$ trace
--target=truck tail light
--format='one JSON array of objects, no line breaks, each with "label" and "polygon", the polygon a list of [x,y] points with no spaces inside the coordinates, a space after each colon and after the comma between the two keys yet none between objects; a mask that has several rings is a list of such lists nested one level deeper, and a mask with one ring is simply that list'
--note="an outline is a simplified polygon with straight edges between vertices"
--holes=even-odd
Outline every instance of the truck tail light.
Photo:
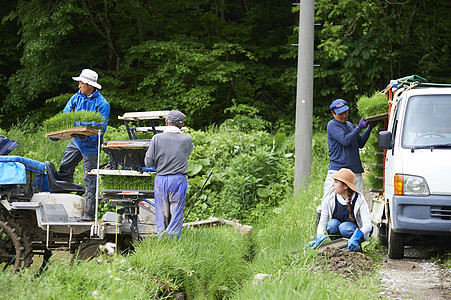
[{"label": "truck tail light", "polygon": [[404,193],[403,189],[404,181],[404,176],[401,174],[395,174],[394,179],[394,194],[397,195],[403,195]]}]

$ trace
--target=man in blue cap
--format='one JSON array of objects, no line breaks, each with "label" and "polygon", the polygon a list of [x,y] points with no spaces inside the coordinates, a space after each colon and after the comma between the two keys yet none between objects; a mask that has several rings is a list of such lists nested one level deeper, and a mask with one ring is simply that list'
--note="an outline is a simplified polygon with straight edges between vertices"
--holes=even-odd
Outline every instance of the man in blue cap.
[{"label": "man in blue cap", "polygon": [[[360,158],[359,152],[359,148],[363,148],[366,143],[375,124],[368,124],[362,117],[356,128],[351,122],[347,121],[349,108],[348,103],[342,99],[336,99],[331,103],[330,108],[332,114],[334,118],[328,123],[327,128],[330,161],[328,171],[328,175],[332,175],[336,173],[342,168],[347,168],[353,171],[356,176],[354,184],[358,188],[358,192],[363,193],[363,186],[362,173],[364,172]],[[333,178],[329,176],[327,176],[324,185],[324,196],[332,191]],[[361,135],[360,132],[364,129],[366,129]]]},{"label": "man in blue cap", "polygon": [[148,167],[154,167],[157,174],[154,183],[155,214],[156,218],[157,235],[160,237],[164,234],[171,236],[175,235],[180,238],[183,222],[183,214],[186,201],[187,184],[187,180],[185,176],[188,172],[188,158],[193,149],[192,139],[190,135],[181,133],[181,129],[184,124],[184,114],[177,110],[173,110],[168,113],[166,121],[167,126],[163,133],[153,136],[149,148],[146,153],[145,158],[145,165]]}]

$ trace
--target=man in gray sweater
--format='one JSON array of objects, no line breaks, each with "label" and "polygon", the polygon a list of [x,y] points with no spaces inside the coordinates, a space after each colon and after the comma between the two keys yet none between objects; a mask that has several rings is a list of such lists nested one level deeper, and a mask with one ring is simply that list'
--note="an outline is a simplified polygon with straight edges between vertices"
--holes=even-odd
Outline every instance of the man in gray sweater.
[{"label": "man in gray sweater", "polygon": [[157,233],[159,237],[164,233],[170,236],[176,235],[180,238],[183,222],[183,214],[186,200],[187,186],[187,180],[185,176],[188,172],[188,158],[193,149],[193,145],[191,136],[187,134],[182,134],[180,129],[183,127],[185,115],[177,110],[169,111],[166,121],[166,128],[163,133],[157,134],[153,137],[145,157],[145,165],[148,167],[154,167],[157,174],[155,178],[154,187],[155,209]]}]

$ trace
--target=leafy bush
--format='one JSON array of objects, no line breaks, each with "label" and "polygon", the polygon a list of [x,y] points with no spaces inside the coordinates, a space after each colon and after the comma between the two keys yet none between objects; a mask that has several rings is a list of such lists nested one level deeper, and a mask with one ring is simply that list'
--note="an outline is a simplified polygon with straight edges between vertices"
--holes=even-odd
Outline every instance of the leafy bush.
[{"label": "leafy bush", "polygon": [[246,133],[234,127],[222,126],[218,128],[213,128],[204,132],[200,131],[190,132],[193,138],[194,148],[189,160],[190,171],[188,175],[189,189],[187,200],[187,206],[193,202],[209,171],[214,170],[211,178],[189,216],[189,220],[204,219],[212,215],[228,219],[237,219],[244,223],[251,223],[268,210],[276,206],[283,199],[285,192],[293,187],[294,173],[294,137],[287,137],[283,134],[272,135],[262,131],[255,131],[251,133]]}]

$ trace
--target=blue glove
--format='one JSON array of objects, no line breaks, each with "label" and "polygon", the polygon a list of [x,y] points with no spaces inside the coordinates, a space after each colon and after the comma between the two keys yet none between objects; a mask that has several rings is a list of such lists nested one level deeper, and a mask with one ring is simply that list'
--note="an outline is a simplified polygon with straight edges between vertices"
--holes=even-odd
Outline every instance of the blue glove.
[{"label": "blue glove", "polygon": [[311,246],[311,249],[314,249],[318,247],[327,237],[326,235],[322,234],[317,234],[316,239],[314,241],[310,241],[308,244],[308,246]]},{"label": "blue glove", "polygon": [[357,228],[347,243],[349,251],[356,251],[360,244],[360,242],[364,236],[363,232],[358,228]]},{"label": "blue glove", "polygon": [[60,140],[57,138],[50,138],[50,140],[55,142]]},{"label": "blue glove", "polygon": [[372,122],[368,122],[368,125],[370,129],[371,129],[377,126],[378,125],[378,121],[374,121]]},{"label": "blue glove", "polygon": [[361,130],[368,127],[368,123],[366,122],[365,121],[363,117],[359,122],[357,126],[360,130]]}]

